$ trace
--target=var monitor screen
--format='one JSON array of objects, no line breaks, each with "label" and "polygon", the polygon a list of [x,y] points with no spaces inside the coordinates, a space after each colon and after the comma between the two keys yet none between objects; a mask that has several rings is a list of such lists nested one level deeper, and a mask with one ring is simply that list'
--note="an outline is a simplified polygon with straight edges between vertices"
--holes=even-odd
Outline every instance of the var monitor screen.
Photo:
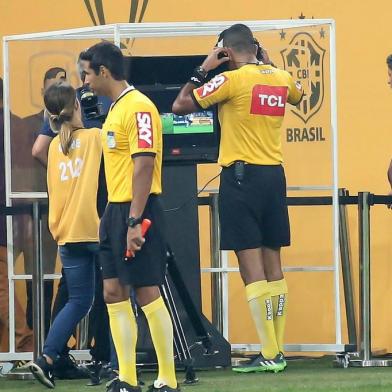
[{"label": "var monitor screen", "polygon": [[217,160],[219,145],[219,125],[217,117],[217,112],[215,107],[184,115],[179,115],[172,113],[172,105],[181,87],[165,86],[156,87],[146,86],[138,88],[152,100],[159,110],[162,122],[163,140],[164,153],[163,157],[164,161],[181,162],[185,161],[198,163],[207,162],[216,162]]},{"label": "var monitor screen", "polygon": [[212,111],[208,110],[204,110],[204,111],[182,115],[178,115],[171,113],[161,113],[162,124],[163,130],[163,134],[169,135],[170,134],[178,135],[179,134],[195,134],[214,133],[214,115]]}]

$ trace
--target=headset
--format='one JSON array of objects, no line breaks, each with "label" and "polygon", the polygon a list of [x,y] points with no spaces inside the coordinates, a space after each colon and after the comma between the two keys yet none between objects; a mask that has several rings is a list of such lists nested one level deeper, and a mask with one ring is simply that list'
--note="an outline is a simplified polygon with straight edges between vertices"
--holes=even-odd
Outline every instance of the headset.
[{"label": "headset", "polygon": [[254,36],[253,38],[253,44],[256,45],[257,49],[256,56],[257,60],[260,61],[264,62],[264,56],[263,54],[264,50],[260,43],[259,42]]}]

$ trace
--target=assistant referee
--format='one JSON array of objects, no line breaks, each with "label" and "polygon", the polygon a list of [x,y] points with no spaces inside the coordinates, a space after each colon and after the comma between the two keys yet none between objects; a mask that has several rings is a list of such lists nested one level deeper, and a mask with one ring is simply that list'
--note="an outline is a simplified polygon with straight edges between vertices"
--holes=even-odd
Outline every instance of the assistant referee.
[{"label": "assistant referee", "polygon": [[[286,181],[282,164],[281,127],[285,112],[286,102],[295,105],[299,103],[303,94],[302,87],[294,82],[290,74],[271,65],[265,52],[260,46],[249,28],[242,24],[235,24],[221,33],[217,45],[200,67],[196,68],[189,81],[180,92],[173,105],[173,112],[180,114],[190,113],[217,104],[221,131],[220,153],[218,162],[222,167],[219,195],[219,210],[221,226],[221,249],[234,250],[238,259],[241,276],[246,287],[246,295],[262,347],[261,354],[247,363],[233,369],[238,372],[281,371],[286,367],[283,351],[283,340],[287,310],[287,286],[281,268],[280,247],[290,245],[290,233],[286,194]],[[226,62],[230,70],[222,73],[207,82],[207,73]]]},{"label": "assistant referee", "polygon": [[[108,195],[108,202],[100,227],[100,258],[104,281],[104,297],[107,304],[112,334],[119,362],[119,380],[111,384],[110,391],[132,392],[141,391],[136,378],[136,353],[137,325],[129,300],[131,284],[135,289],[137,301],[141,307],[147,319],[158,361],[159,371],[158,378],[150,388],[151,392],[170,392],[179,390],[175,374],[173,350],[173,329],[170,316],[159,291],[159,287],[164,281],[166,265],[166,245],[164,237],[164,218],[159,196],[161,192],[162,140],[162,127],[159,114],[154,104],[144,95],[126,82],[124,75],[123,56],[119,48],[108,42],[102,42],[93,46],[81,54],[80,58],[84,65],[85,81],[96,93],[112,98],[112,103],[102,130],[102,139]],[[144,218],[150,219],[152,224],[145,238],[142,237],[141,223]],[[123,260],[127,249],[134,253],[135,257],[128,261]]]}]

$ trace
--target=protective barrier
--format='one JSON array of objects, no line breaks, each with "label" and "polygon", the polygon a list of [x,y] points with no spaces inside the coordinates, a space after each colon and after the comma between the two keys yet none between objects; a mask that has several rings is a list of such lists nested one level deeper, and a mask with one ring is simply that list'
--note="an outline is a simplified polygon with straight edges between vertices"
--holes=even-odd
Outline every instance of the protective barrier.
[{"label": "protective barrier", "polygon": [[[294,108],[288,113],[285,125],[285,143],[287,168],[294,167],[290,162],[296,162],[296,171],[290,173],[290,178],[299,184],[289,188],[294,192],[316,192],[327,193],[332,199],[332,211],[328,215],[331,221],[331,239],[327,249],[331,254],[332,263],[325,266],[287,267],[291,271],[329,271],[332,275],[334,318],[334,343],[310,345],[296,345],[296,351],[339,351],[345,347],[342,342],[339,282],[340,276],[339,257],[337,135],[335,42],[335,25],[333,20],[306,19],[281,21],[244,21],[271,49],[270,55],[291,72],[302,78],[309,96],[313,96],[312,101],[308,101],[306,106]],[[141,56],[151,54],[157,55],[174,54],[205,53],[206,44],[213,46],[217,34],[234,22],[157,23],[124,24],[4,37],[3,53],[4,69],[6,184],[8,206],[14,205],[19,199],[46,198],[46,193],[33,187],[29,189],[22,180],[28,178],[22,163],[18,162],[19,157],[29,154],[29,146],[19,146],[28,149],[24,152],[12,150],[15,143],[12,130],[11,103],[14,111],[24,113],[23,97],[10,92],[23,91],[20,86],[29,84],[22,66],[31,65],[40,70],[48,64],[46,56],[40,57],[47,47],[55,54],[52,60],[68,64],[72,81],[76,78],[76,70],[69,65],[81,50],[100,39],[112,39],[118,46],[122,40],[137,40],[131,52]],[[30,274],[16,274],[14,270],[12,229],[13,221],[8,219],[9,249],[10,310],[14,305],[15,279],[30,279]],[[234,267],[229,267],[227,254],[223,253],[220,262],[215,256],[213,268],[218,268],[217,283],[221,282],[225,294],[228,287],[227,273]],[[228,338],[228,298],[224,295],[216,306],[223,310],[221,319],[216,324]],[[18,359],[25,358],[26,354],[15,352],[15,329],[14,320],[10,320],[10,340],[8,358]],[[302,145],[293,145],[296,141],[307,142],[320,141],[309,154],[311,162],[300,161],[303,154]],[[322,114],[322,126],[304,125],[317,114]],[[33,41],[37,56],[23,56]],[[320,46],[314,35],[320,35],[328,45]],[[59,276],[52,271],[44,278],[54,279]],[[239,344],[233,348],[253,348],[246,344]],[[34,80],[39,79],[39,71],[33,73]],[[21,64],[14,59],[17,54],[22,59]],[[330,75],[328,84],[325,80],[325,71]],[[286,42],[284,37],[289,31],[290,35]],[[315,172],[319,173],[316,179],[311,177]],[[313,84],[317,87],[313,95]],[[214,317],[222,313],[217,310]],[[321,155],[326,157],[322,160],[318,159]]]},{"label": "protective barrier", "polygon": [[[360,248],[360,331],[357,350],[356,345],[357,335],[356,337],[355,313],[353,302],[352,273],[350,268],[349,245],[345,227],[344,208],[342,208],[341,219],[341,245],[343,263],[345,271],[344,285],[346,296],[346,314],[348,321],[350,344],[346,349],[347,353],[339,353],[336,360],[340,366],[349,367],[392,366],[392,360],[372,358],[371,349],[371,312],[370,301],[371,297],[370,280],[371,247],[370,242],[370,206],[377,204],[388,205],[392,203],[392,197],[374,195],[368,192],[362,192],[355,196],[349,196],[347,190],[341,189],[339,193],[339,203],[341,208],[347,205],[358,205],[358,213]],[[34,294],[34,300],[37,305],[34,309],[34,358],[42,352],[44,319],[43,308],[43,282],[40,227],[41,222],[42,206],[39,202],[35,202],[31,205],[21,205],[17,207],[10,207],[0,206],[0,214],[7,215],[27,214],[31,215],[34,223],[34,255],[35,253],[33,280]],[[199,198],[199,205],[209,205],[211,209],[212,223],[212,245],[211,252],[213,257],[218,255],[216,238],[219,231],[219,224],[216,211],[217,193],[208,196]],[[333,202],[331,197],[314,197],[310,198],[288,198],[288,205],[329,205]],[[214,300],[221,301],[223,297],[221,277],[218,276],[213,281]],[[223,319],[223,307],[213,307],[213,320],[216,326],[220,326]],[[221,268],[217,267],[212,274],[222,274]],[[1,359],[8,360],[13,359],[9,356],[3,355]],[[24,354],[25,359],[29,358],[30,354]],[[285,347],[290,351],[292,347]],[[86,326],[86,321],[82,324]]]}]

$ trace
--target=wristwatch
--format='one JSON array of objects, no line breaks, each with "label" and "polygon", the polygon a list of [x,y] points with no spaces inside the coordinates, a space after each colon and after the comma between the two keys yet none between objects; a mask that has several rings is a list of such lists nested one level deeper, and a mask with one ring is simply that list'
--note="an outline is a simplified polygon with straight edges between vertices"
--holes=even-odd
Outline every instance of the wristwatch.
[{"label": "wristwatch", "polygon": [[138,225],[142,223],[142,217],[137,218],[133,217],[129,217],[127,222],[129,227],[133,228]]},{"label": "wristwatch", "polygon": [[189,82],[199,87],[205,83],[208,73],[202,66],[200,66],[195,68],[189,80]]},{"label": "wristwatch", "polygon": [[194,71],[200,75],[201,77],[205,79],[207,77],[208,73],[202,66],[197,66],[199,67],[196,67]]}]

